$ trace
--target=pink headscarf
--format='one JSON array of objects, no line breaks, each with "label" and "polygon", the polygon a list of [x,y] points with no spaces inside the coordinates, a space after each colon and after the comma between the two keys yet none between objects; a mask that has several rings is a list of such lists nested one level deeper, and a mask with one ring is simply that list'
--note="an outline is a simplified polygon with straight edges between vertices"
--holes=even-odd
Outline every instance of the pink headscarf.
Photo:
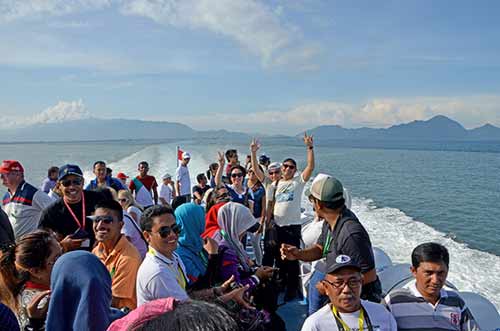
[{"label": "pink headscarf", "polygon": [[167,312],[171,311],[175,309],[175,305],[177,301],[172,297],[168,297],[170,298],[159,299],[145,303],[132,311],[127,315],[122,318],[115,321],[108,327],[107,331],[132,331],[144,324],[146,322]]}]

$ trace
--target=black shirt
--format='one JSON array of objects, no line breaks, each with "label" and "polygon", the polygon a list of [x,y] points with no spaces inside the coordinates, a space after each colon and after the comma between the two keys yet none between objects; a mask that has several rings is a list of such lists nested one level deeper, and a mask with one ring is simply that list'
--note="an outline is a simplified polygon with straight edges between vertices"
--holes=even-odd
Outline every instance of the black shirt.
[{"label": "black shirt", "polygon": [[[77,223],[66,206],[62,198],[61,199],[45,209],[42,214],[39,225],[39,228],[49,229],[59,234],[63,237],[73,234],[79,227]],[[83,191],[85,199],[85,211],[86,216],[91,216],[95,209],[96,204],[104,199],[104,197],[101,193],[90,191]],[[90,243],[90,247],[81,249],[91,250],[95,241],[95,235],[93,229],[93,225],[91,219],[86,219],[85,224],[85,230],[89,235]],[[82,201],[78,202],[79,203],[69,205],[80,223],[82,222]]]},{"label": "black shirt", "polygon": [[[321,245],[326,256],[326,262],[315,266],[320,271],[326,273],[329,267],[334,264],[337,256],[342,254],[350,256],[353,260],[360,265],[363,273],[375,268],[375,264],[374,259],[371,242],[367,232],[354,213],[345,206],[341,212],[340,216],[334,227],[332,232],[329,225],[325,220],[324,222],[321,235],[318,239],[317,244]],[[325,250],[328,246],[327,240],[329,232],[331,243],[329,249]]]},{"label": "black shirt", "polygon": [[206,185],[203,189],[200,185],[196,185],[192,188],[193,194],[193,196],[195,192],[198,192],[203,199],[203,197],[206,191],[208,191],[211,187],[208,185]]}]

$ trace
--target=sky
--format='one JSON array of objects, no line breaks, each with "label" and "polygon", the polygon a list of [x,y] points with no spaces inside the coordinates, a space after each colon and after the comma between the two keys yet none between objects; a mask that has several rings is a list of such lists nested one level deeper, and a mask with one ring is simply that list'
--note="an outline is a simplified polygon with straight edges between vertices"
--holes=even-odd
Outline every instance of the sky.
[{"label": "sky", "polygon": [[414,120],[424,120],[438,114],[447,115],[471,129],[488,123],[500,126],[500,1],[412,1],[250,0],[0,0],[0,113],[3,118],[2,128],[91,117],[154,120],[185,123],[196,129],[227,129],[233,131],[291,134],[320,125],[335,124],[347,127],[385,127]]}]

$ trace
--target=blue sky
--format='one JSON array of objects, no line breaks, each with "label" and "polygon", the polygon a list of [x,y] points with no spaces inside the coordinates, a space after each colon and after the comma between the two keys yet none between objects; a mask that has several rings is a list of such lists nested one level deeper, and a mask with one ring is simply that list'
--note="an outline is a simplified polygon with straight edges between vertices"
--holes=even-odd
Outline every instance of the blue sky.
[{"label": "blue sky", "polygon": [[500,126],[500,1],[363,1],[354,3],[349,1],[277,0],[262,1],[226,0],[0,0],[0,113],[5,117],[4,126],[88,117],[145,119],[183,122],[196,128],[224,128],[232,130],[289,133],[323,124],[337,124],[348,127],[382,127],[443,114],[458,120],[468,128],[490,123]]}]

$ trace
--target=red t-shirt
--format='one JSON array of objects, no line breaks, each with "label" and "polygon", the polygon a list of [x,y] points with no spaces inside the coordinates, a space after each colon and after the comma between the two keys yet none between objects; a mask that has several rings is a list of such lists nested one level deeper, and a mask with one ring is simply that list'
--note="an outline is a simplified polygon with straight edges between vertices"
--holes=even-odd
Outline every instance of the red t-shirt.
[{"label": "red t-shirt", "polygon": [[[147,175],[143,177],[136,176],[136,179],[140,181],[145,186],[148,191],[150,191],[158,186],[156,180],[154,176]],[[133,179],[129,184],[129,188],[131,191],[135,191],[135,185]]]}]

